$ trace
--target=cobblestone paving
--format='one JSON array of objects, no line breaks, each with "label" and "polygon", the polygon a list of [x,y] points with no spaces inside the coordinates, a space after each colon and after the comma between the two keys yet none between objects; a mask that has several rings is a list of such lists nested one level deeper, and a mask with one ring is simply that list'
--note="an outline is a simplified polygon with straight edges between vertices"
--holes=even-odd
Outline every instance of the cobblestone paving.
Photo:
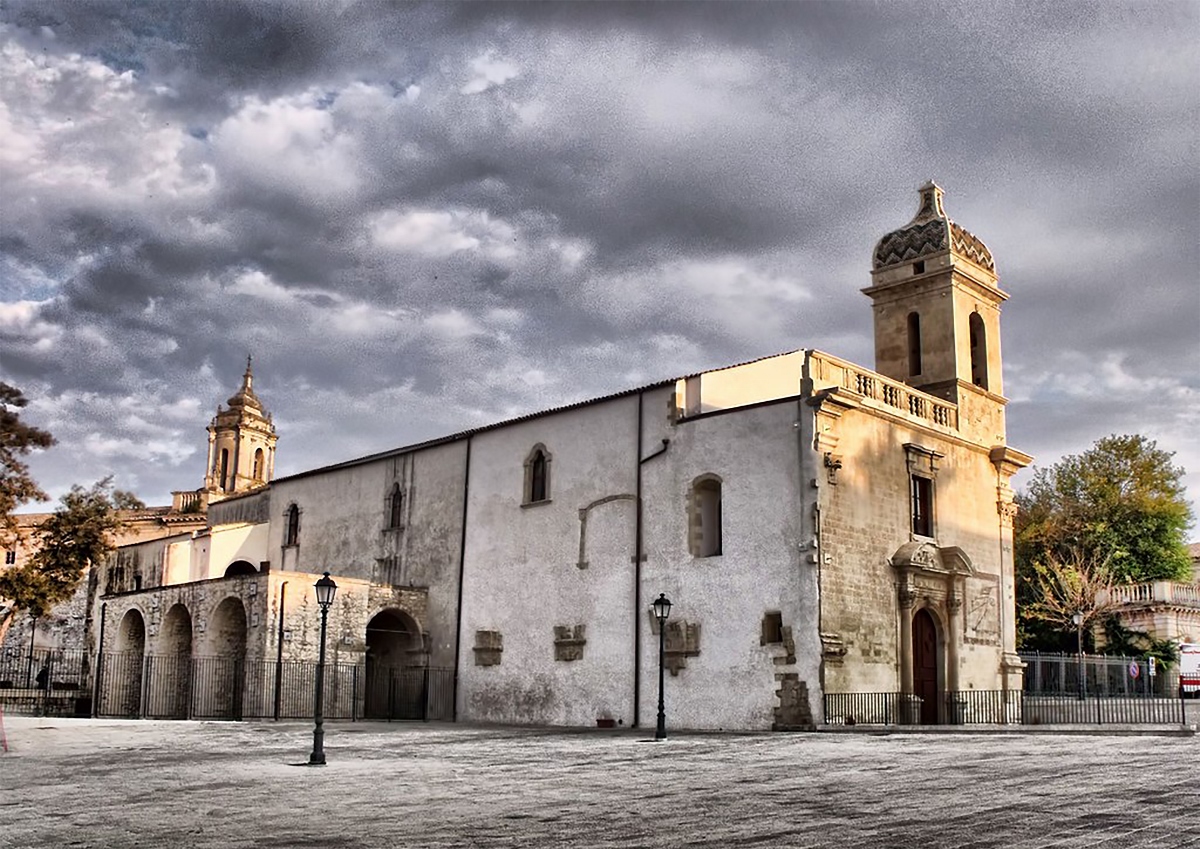
[{"label": "cobblestone paving", "polygon": [[1200,847],[1200,737],[1033,734],[850,734],[675,735],[657,744],[631,732],[559,732],[430,725],[339,724],[328,726],[326,768],[305,768],[312,733],[307,725],[73,720],[6,717],[9,753],[0,753],[0,847],[473,847],[891,847],[1057,849],[1080,847]]}]

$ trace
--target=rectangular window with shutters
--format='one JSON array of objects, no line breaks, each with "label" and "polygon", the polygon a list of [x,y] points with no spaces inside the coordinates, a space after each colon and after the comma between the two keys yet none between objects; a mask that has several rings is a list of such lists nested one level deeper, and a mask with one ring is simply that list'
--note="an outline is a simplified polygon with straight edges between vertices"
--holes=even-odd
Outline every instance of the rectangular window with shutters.
[{"label": "rectangular window with shutters", "polygon": [[925,537],[934,537],[933,512],[933,479],[917,475],[911,475],[911,527],[913,535]]}]

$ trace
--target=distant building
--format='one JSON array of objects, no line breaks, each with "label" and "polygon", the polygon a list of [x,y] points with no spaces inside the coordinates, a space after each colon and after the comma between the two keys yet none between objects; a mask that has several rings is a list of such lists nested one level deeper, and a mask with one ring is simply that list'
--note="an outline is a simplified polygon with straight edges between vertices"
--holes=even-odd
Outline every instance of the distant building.
[{"label": "distant building", "polygon": [[1121,624],[1127,628],[1148,634],[1152,638],[1180,643],[1200,643],[1200,543],[1193,543],[1188,546],[1193,568],[1193,579],[1191,583],[1164,581],[1151,581],[1121,586],[1114,588],[1114,599],[1119,604],[1116,614]]},{"label": "distant building", "polygon": [[[451,669],[455,688],[445,715],[480,722],[580,726],[655,723],[659,634],[648,607],[663,592],[674,604],[665,637],[669,711],[673,726],[715,729],[806,728],[821,720],[824,693],[906,694],[915,722],[944,722],[947,693],[1021,688],[1022,665],[1015,652],[1011,476],[1032,459],[1007,445],[1000,345],[1001,291],[989,249],[944,214],[941,188],[927,183],[915,219],[878,241],[866,294],[874,305],[875,370],[808,348],[690,375],[271,481],[275,433],[249,382],[212,423],[205,485],[206,527],[124,546],[98,574],[93,609],[106,654],[135,671],[207,658],[231,700],[249,699],[266,665],[315,658],[319,619],[311,584],[327,570],[340,587],[329,621],[330,661],[364,669],[352,692],[367,716],[404,669]],[[149,687],[125,687],[118,696],[133,714],[187,715],[197,677],[174,673],[174,701],[147,708]]]}]

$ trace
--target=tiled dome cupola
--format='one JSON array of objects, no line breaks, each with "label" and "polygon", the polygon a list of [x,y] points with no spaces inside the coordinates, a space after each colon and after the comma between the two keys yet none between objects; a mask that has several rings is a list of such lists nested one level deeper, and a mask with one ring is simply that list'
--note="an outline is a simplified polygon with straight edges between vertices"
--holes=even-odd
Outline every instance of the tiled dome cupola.
[{"label": "tiled dome cupola", "polygon": [[991,253],[981,240],[945,216],[943,205],[943,190],[931,180],[920,187],[920,206],[916,215],[907,225],[885,235],[876,246],[873,258],[873,269],[877,270],[900,263],[911,262],[949,250],[958,257],[966,259],[991,272],[996,272]]}]

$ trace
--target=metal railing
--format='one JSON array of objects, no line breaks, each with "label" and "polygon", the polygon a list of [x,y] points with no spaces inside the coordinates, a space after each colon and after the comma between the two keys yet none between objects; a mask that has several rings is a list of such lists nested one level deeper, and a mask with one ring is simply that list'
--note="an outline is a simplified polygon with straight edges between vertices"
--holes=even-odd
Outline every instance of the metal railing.
[{"label": "metal railing", "polygon": [[[312,717],[317,666],[316,661],[248,661],[225,657],[159,656],[135,654],[107,654],[100,657],[94,689],[95,716],[167,719],[298,719]],[[362,664],[326,663],[323,681],[323,711],[326,719],[386,719],[453,720],[453,669],[429,667],[376,667]]]},{"label": "metal railing", "polygon": [[[1144,659],[1125,656],[1053,653],[1023,652],[1019,655],[1026,665],[1024,673],[1024,690],[1028,693],[1051,695],[1144,696],[1170,697],[1179,693],[1178,668],[1166,669],[1158,667],[1157,674],[1151,676],[1148,662]],[[1135,665],[1138,671],[1136,677],[1130,673]]]},{"label": "metal railing", "polygon": [[824,697],[825,724],[854,725],[880,725],[915,724],[916,720],[907,711],[902,717],[901,704],[908,711],[912,700],[918,697],[895,692],[879,692],[875,693],[826,693]]},{"label": "metal railing", "polygon": [[927,724],[964,725],[1184,725],[1186,716],[1184,700],[1179,696],[1147,694],[1080,695],[1063,693],[1033,693],[1016,690],[969,690],[941,693],[935,712],[923,712],[924,700],[917,695],[894,692],[862,693],[827,693],[824,697],[824,720],[826,725],[920,725],[925,714]]}]

